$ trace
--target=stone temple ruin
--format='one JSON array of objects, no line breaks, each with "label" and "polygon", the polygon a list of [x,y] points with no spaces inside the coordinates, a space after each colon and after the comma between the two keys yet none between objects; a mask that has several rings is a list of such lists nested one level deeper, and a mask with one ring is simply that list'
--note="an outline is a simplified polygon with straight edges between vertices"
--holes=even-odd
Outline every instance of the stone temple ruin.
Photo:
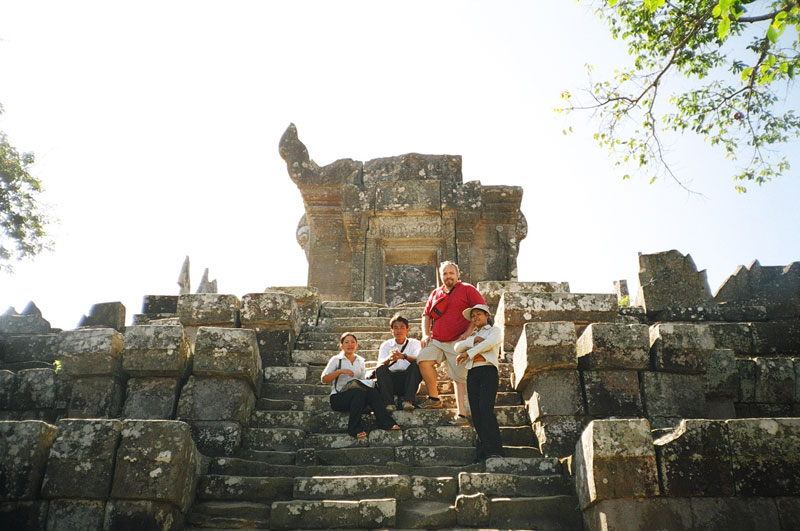
[{"label": "stone temple ruin", "polygon": [[[704,272],[698,272],[690,256],[674,251],[639,256],[639,298],[633,306],[620,305],[616,294],[571,293],[567,282],[517,282],[516,253],[525,225],[518,209],[520,190],[461,182],[457,158],[411,155],[362,163],[340,161],[320,169],[310,160],[291,126],[280,149],[307,205],[302,241],[309,256],[309,287],[273,287],[241,296],[213,293],[145,296],[142,310],[127,327],[121,303],[97,304],[76,330],[54,330],[32,303],[20,315],[10,309],[0,320],[0,529],[390,529],[683,530],[800,530],[800,264],[739,268],[712,296]],[[402,431],[372,431],[364,441],[347,436],[345,415],[331,411],[320,374],[343,330],[356,331],[362,356],[375,361],[378,344],[388,337],[388,317],[400,309],[412,318],[412,335],[420,335],[420,294],[435,286],[430,272],[441,258],[458,258],[491,307],[505,336],[496,411],[507,456],[475,463],[473,428],[449,424],[455,412],[451,381],[438,381],[446,409],[394,413]],[[414,268],[422,273],[404,295],[396,278],[411,279]],[[409,198],[390,197],[388,183],[409,189]],[[350,276],[341,277],[324,266],[334,261]],[[405,245],[414,260],[396,258]]]}]

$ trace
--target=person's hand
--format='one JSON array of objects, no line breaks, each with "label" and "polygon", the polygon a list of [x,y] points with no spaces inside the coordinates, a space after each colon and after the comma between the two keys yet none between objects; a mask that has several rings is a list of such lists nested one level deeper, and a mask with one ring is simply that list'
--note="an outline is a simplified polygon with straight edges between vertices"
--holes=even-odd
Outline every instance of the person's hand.
[{"label": "person's hand", "polygon": [[398,349],[394,349],[391,353],[391,356],[387,359],[386,363],[388,363],[392,361],[396,361],[402,359],[403,359],[403,355]]},{"label": "person's hand", "polygon": [[466,332],[459,336],[456,341],[462,341],[469,337],[471,334],[470,332]]},{"label": "person's hand", "polygon": [[339,375],[343,374],[347,375],[351,377],[354,377],[354,372],[348,369],[340,369],[339,373],[341,374]]},{"label": "person's hand", "polygon": [[476,337],[473,342],[473,345],[480,343],[484,341],[484,338],[478,337]]},{"label": "person's hand", "polygon": [[430,335],[425,335],[424,333],[420,342],[423,348],[428,345],[432,338]]},{"label": "person's hand", "polygon": [[468,357],[469,356],[465,353],[463,353],[458,356],[456,360],[456,364],[459,365],[462,361],[466,361],[466,360]]}]

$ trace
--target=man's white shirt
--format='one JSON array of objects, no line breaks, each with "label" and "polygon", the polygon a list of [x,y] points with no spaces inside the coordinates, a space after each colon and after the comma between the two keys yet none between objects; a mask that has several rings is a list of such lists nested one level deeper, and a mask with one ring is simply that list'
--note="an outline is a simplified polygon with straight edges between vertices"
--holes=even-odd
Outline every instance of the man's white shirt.
[{"label": "man's white shirt", "polygon": [[[381,344],[378,357],[378,368],[382,365],[384,361],[391,357],[391,351],[395,349],[402,350],[402,344],[398,344],[394,338],[393,338]],[[402,354],[417,357],[421,349],[421,345],[419,340],[411,338],[407,338],[408,344]],[[388,368],[392,372],[406,371],[410,364],[406,359],[401,359]]]}]

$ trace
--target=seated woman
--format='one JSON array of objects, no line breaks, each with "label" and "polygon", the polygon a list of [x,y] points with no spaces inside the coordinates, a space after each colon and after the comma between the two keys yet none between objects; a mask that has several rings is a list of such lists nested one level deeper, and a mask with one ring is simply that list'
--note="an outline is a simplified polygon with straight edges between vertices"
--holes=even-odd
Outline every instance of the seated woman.
[{"label": "seated woman", "polygon": [[365,387],[357,386],[345,390],[345,386],[353,379],[363,379],[365,375],[365,359],[356,353],[358,343],[355,334],[346,332],[341,335],[339,344],[340,352],[331,358],[323,371],[321,379],[322,383],[331,383],[330,405],[334,411],[349,412],[348,432],[351,436],[361,439],[367,436],[361,417],[367,403],[374,411],[378,427],[387,430],[399,430],[400,426],[396,424],[390,413],[386,411],[383,401],[378,391],[373,387]]},{"label": "seated woman", "polygon": [[477,435],[477,455],[479,459],[504,456],[499,427],[494,410],[499,381],[498,372],[500,349],[502,345],[502,336],[500,328],[493,325],[488,306],[481,303],[463,311],[464,318],[470,320],[475,327],[473,334],[466,339],[455,344],[454,349],[461,354],[457,358],[457,364],[465,363],[468,370],[467,377],[467,393],[472,414],[472,419]]}]

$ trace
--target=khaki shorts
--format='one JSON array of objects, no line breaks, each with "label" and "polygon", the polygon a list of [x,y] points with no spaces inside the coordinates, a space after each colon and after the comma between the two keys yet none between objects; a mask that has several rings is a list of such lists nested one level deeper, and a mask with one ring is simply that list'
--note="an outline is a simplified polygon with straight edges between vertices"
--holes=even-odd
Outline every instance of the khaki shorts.
[{"label": "khaki shorts", "polygon": [[467,373],[466,363],[456,365],[456,359],[459,355],[454,349],[454,342],[441,342],[437,340],[431,340],[429,344],[421,350],[417,358],[418,363],[424,361],[433,361],[438,364],[446,361],[447,372],[451,379],[457,382],[462,383],[466,383]]}]

